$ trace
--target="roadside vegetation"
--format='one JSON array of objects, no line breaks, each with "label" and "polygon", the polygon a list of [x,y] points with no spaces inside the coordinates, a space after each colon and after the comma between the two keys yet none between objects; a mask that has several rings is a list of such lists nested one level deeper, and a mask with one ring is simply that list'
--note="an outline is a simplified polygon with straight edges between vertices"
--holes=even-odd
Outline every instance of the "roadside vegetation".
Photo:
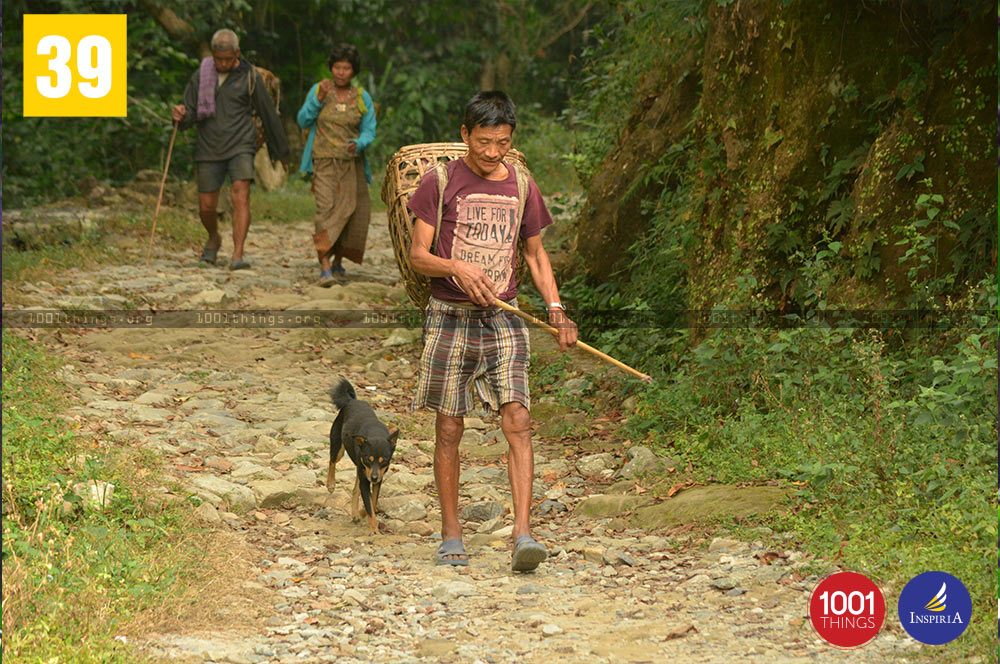
[{"label": "roadside vegetation", "polygon": [[[824,152],[817,183],[801,183],[790,214],[775,214],[755,253],[739,235],[722,244],[710,238],[727,214],[743,215],[733,182],[750,181],[749,190],[781,187],[759,173],[727,170],[720,137],[707,117],[693,117],[677,144],[668,147],[632,191],[648,191],[640,207],[648,222],[612,274],[595,275],[577,261],[576,276],[560,289],[577,310],[626,310],[646,315],[655,325],[586,330],[589,342],[655,377],[652,387],[628,380],[609,390],[636,402],[623,425],[628,438],[681,461],[697,482],[776,483],[796,489],[784,514],[727,525],[749,533],[761,525],[794,534],[796,545],[845,568],[863,571],[897,593],[909,578],[929,569],[951,572],[968,586],[974,601],[972,626],[948,651],[948,658],[973,660],[995,650],[997,433],[996,192],[975,189],[965,178],[977,156],[960,137],[946,149],[954,180],[924,178],[922,157],[910,158],[912,136],[891,134],[870,157],[891,164],[890,188],[904,192],[898,212],[880,218],[875,247],[889,236],[898,248],[898,264],[882,265],[882,274],[895,273],[894,288],[877,285],[878,252],[860,253],[845,229],[856,228],[866,194],[855,191],[868,146],[884,129],[872,108],[854,130],[854,148],[841,136],[844,163]],[[585,185],[600,172],[617,139],[631,130],[626,114],[608,112],[639,98],[645,64],[665,53],[668,60],[702,47],[713,6],[728,2],[665,5],[640,1],[623,3],[628,22],[613,19],[602,25],[586,70],[591,76],[576,98],[570,114],[589,130],[575,159]],[[841,309],[919,310],[927,319],[896,319],[885,326],[823,322],[823,311]],[[728,325],[696,325],[678,311],[785,311],[765,325],[750,319]],[[920,114],[920,93],[930,87],[928,70],[910,61],[904,103]],[[732,274],[722,259],[716,272],[697,269],[698,256],[736,256],[744,252]],[[974,117],[955,103],[955,135],[959,137]],[[943,45],[956,28],[953,17],[936,15]],[[751,86],[732,83],[735,96]],[[724,66],[715,85],[726,85]],[[943,78],[964,80],[946,69]],[[581,219],[576,232],[589,232]]]},{"label": "roadside vegetation", "polygon": [[5,662],[134,662],[136,654],[122,647],[121,630],[138,621],[155,623],[179,608],[175,601],[186,585],[177,583],[205,558],[205,548],[190,522],[190,510],[184,506],[150,505],[146,482],[158,471],[158,461],[111,440],[101,440],[88,430],[81,430],[61,415],[68,405],[68,393],[61,382],[59,361],[37,343],[3,330],[3,655]]}]

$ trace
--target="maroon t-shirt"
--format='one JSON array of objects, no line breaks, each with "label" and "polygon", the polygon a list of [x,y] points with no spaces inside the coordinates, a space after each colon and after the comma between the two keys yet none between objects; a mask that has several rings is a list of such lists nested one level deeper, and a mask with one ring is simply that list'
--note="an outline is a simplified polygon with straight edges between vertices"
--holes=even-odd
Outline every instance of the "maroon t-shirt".
[{"label": "maroon t-shirt", "polygon": [[[454,258],[480,267],[493,282],[501,300],[514,298],[518,290],[513,267],[516,263],[517,239],[514,233],[518,204],[517,184],[513,167],[507,166],[508,175],[505,180],[487,180],[474,173],[462,158],[447,162],[448,182],[445,190],[442,224],[433,254],[446,259]],[[439,196],[437,176],[432,169],[426,173],[407,204],[414,216],[436,227]],[[530,179],[519,235],[526,239],[537,235],[553,221],[534,180]],[[431,278],[431,293],[433,297],[447,301],[468,303],[472,301],[452,278]]]}]

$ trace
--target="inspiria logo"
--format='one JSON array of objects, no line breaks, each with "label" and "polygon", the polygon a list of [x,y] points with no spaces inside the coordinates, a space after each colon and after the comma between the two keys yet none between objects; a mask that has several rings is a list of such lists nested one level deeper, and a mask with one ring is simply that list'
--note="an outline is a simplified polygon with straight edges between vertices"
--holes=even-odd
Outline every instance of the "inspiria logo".
[{"label": "inspiria logo", "polygon": [[931,611],[938,612],[946,610],[946,601],[947,597],[946,592],[948,583],[944,582],[937,594],[923,607]]},{"label": "inspiria logo", "polygon": [[963,583],[955,577],[945,572],[932,571],[918,575],[909,581],[900,595],[898,606],[899,615],[902,626],[911,637],[925,644],[936,645],[947,643],[959,637],[967,627],[971,616],[971,598]]}]

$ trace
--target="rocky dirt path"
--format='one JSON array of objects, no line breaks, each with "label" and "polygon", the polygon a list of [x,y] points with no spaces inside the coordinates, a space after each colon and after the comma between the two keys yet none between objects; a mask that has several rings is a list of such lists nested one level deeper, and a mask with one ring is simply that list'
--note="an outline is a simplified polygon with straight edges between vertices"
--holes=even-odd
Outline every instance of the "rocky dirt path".
[{"label": "rocky dirt path", "polygon": [[[718,537],[696,540],[656,524],[683,525],[686,490],[667,500],[636,493],[633,477],[662,462],[641,448],[596,443],[566,445],[552,434],[560,420],[587,427],[595,423],[536,394],[536,534],[553,556],[533,574],[515,575],[509,571],[510,500],[504,463],[505,446],[495,420],[472,418],[464,441],[461,504],[472,565],[465,569],[433,566],[438,518],[431,463],[433,432],[431,414],[408,412],[419,349],[419,329],[253,329],[237,325],[213,329],[122,329],[60,333],[64,378],[78,389],[79,405],[70,414],[85,430],[157,454],[167,468],[156,500],[189,500],[207,528],[230,535],[249,556],[218,597],[203,597],[206,607],[230,606],[225,622],[208,620],[171,634],[127,634],[129,643],[164,661],[252,663],[265,662],[455,662],[469,663],[578,662],[882,662],[910,653],[908,642],[887,631],[863,651],[841,652],[819,643],[806,617],[807,598],[816,580],[800,553]],[[29,283],[18,287],[25,306],[110,308],[127,304],[162,309],[264,309],[282,311],[394,308],[403,301],[383,216],[375,216],[365,266],[348,265],[349,279],[330,289],[315,288],[308,224],[254,226],[247,253],[255,268],[242,272],[197,266],[194,252],[155,253],[151,270],[129,264],[60,274],[57,283]],[[347,505],[353,480],[348,458],[342,460],[336,493],[324,488],[328,429],[335,413],[325,391],[340,374],[352,381],[388,425],[402,429],[397,455],[382,492],[384,534],[369,536],[366,523],[351,523]],[[725,510],[751,509],[761,497],[703,486],[701,500]],[[534,337],[535,351],[553,348],[543,336]]]}]

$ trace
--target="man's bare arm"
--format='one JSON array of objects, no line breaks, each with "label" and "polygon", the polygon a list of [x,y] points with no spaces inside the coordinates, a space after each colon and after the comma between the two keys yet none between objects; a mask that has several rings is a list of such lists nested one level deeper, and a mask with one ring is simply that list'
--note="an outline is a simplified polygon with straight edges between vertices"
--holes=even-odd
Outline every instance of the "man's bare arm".
[{"label": "man's bare arm", "polygon": [[[559,295],[554,275],[549,257],[541,241],[541,235],[526,238],[524,245],[524,257],[530,271],[536,287],[545,300],[546,304],[559,302]],[[561,350],[565,350],[577,342],[577,326],[566,314],[563,310],[556,308],[548,309],[549,323],[559,330],[559,343]]]},{"label": "man's bare arm", "polygon": [[491,281],[480,268],[462,261],[440,258],[429,251],[434,238],[434,226],[418,218],[414,224],[410,255],[410,264],[416,272],[431,277],[451,277],[466,294],[479,306],[491,306],[496,294]]}]

